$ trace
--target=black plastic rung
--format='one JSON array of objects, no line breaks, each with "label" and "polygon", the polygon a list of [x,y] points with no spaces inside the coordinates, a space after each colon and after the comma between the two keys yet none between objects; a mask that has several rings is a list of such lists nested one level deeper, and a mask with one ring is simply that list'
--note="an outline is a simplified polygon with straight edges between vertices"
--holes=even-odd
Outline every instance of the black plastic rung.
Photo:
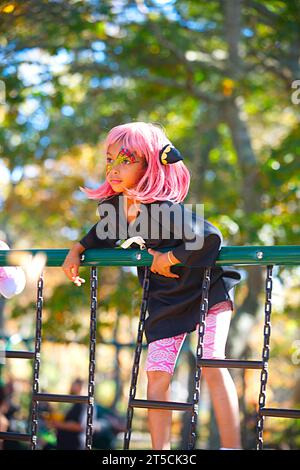
[{"label": "black plastic rung", "polygon": [[89,396],[71,395],[52,394],[44,393],[35,393],[31,398],[35,401],[53,402],[74,403],[88,403],[89,401]]},{"label": "black plastic rung", "polygon": [[300,418],[300,410],[292,409],[283,409],[267,408],[263,408],[259,412],[264,416],[276,417],[289,418]]},{"label": "black plastic rung", "polygon": [[31,436],[30,434],[26,434],[9,432],[0,432],[0,440],[22,441],[30,442],[31,440]]},{"label": "black plastic rung", "polygon": [[28,351],[7,351],[9,350],[5,351],[5,356],[6,358],[25,359],[33,359],[34,357],[34,352]]},{"label": "black plastic rung", "polygon": [[131,399],[129,402],[129,406],[132,407],[137,408],[160,409],[168,410],[187,411],[192,411],[193,409],[193,403],[168,402],[162,401],[147,400],[137,399]]},{"label": "black plastic rung", "polygon": [[263,365],[262,361],[241,360],[227,359],[200,359],[198,364],[202,366],[202,367],[229,368],[252,369],[261,369]]}]

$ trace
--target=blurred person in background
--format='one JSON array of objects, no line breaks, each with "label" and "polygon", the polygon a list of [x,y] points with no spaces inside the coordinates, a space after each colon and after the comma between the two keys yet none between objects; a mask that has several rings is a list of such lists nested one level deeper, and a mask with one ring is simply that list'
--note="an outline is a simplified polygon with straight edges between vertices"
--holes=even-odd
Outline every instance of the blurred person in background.
[{"label": "blurred person in background", "polygon": [[[67,412],[62,421],[50,419],[47,424],[56,430],[57,442],[56,449],[61,450],[85,450],[87,413],[87,405],[83,403],[74,403]],[[95,404],[93,418],[93,448],[102,449],[109,449],[113,448],[115,437],[120,432],[125,432],[127,423],[110,410],[100,405]],[[78,378],[72,382],[70,390],[70,395],[82,395],[84,381]]]},{"label": "blurred person in background", "polygon": [[[85,429],[83,421],[85,414],[85,409],[87,405],[82,403],[74,403],[64,417],[62,421],[51,419],[48,421],[48,425],[56,430],[57,442],[56,448],[60,450],[79,450],[84,449],[83,440],[82,436]],[[81,395],[83,385],[83,381],[77,377],[72,383],[70,389],[70,395]]]}]

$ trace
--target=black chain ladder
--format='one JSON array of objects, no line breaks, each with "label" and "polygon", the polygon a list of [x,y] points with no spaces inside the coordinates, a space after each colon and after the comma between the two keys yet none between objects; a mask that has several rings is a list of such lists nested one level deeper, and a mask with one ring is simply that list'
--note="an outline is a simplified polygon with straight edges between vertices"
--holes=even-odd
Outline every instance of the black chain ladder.
[{"label": "black chain ladder", "polygon": [[[40,362],[40,358],[42,335],[42,321],[43,299],[43,273],[40,274],[37,285],[37,292],[36,315],[36,320],[35,343],[34,357],[33,374],[33,378],[32,397],[36,396],[39,392],[39,382]],[[32,398],[31,411],[31,449],[34,450],[36,449],[37,440],[38,418],[38,404],[40,403]]]},{"label": "black chain ladder", "polygon": [[139,321],[138,330],[137,340],[132,371],[131,383],[130,387],[129,396],[129,400],[127,412],[127,427],[124,438],[124,450],[129,449],[130,440],[131,436],[131,431],[134,408],[132,405],[136,395],[136,388],[138,376],[139,366],[142,348],[142,344],[147,308],[149,289],[150,273],[150,269],[147,265],[145,268],[143,283],[143,292],[141,305],[140,312],[140,317]]},{"label": "black chain ladder", "polygon": [[89,367],[88,390],[88,402],[87,415],[86,438],[86,449],[91,450],[92,446],[93,423],[94,403],[95,379],[95,373],[96,359],[95,355],[96,351],[96,337],[97,315],[97,267],[93,266],[91,269],[90,286],[91,284],[91,297],[90,302],[91,302],[90,331],[89,356]]},{"label": "black chain ladder", "polygon": [[193,410],[191,418],[190,434],[189,439],[188,450],[192,450],[195,448],[196,438],[196,430],[198,418],[198,410],[200,395],[200,383],[202,372],[201,360],[203,355],[203,347],[205,330],[206,322],[206,317],[208,310],[208,297],[210,285],[210,280],[211,268],[205,268],[202,289],[202,294],[200,312],[200,319],[198,337],[198,341],[196,355],[196,360],[195,381],[193,399]]},{"label": "black chain ladder", "polygon": [[272,273],[273,265],[268,265],[267,269],[265,289],[266,291],[265,310],[264,333],[264,341],[262,355],[262,363],[260,381],[259,406],[256,428],[257,433],[256,448],[258,450],[263,450],[263,433],[265,416],[298,419],[300,419],[300,410],[294,409],[265,408],[266,398],[266,389],[268,377],[268,364],[270,352],[271,319],[271,313],[272,305],[271,301],[272,289]]},{"label": "black chain ladder", "polygon": [[268,377],[268,363],[270,355],[270,346],[271,324],[271,313],[272,305],[271,301],[272,291],[272,272],[273,266],[267,266],[267,270],[265,287],[266,295],[265,303],[265,307],[264,330],[263,329],[264,337],[264,341],[262,353],[262,364],[263,362],[260,378],[259,408],[258,413],[256,428],[257,434],[257,450],[263,449],[263,427],[265,418],[263,414],[263,410],[265,406],[266,400],[266,389]]},{"label": "black chain ladder", "polygon": [[[210,276],[211,268],[205,268],[203,281],[197,351],[194,394],[192,403],[165,402],[150,400],[143,400],[135,399],[140,359],[142,348],[142,343],[149,292],[150,268],[146,266],[143,283],[143,293],[137,339],[129,398],[127,417],[127,429],[124,440],[124,449],[129,449],[133,412],[133,407],[185,411],[191,412],[191,424],[188,448],[190,450],[194,449],[196,438],[196,429],[198,414],[198,407],[200,392],[201,367],[210,367],[256,369],[261,369],[258,418],[257,423],[257,450],[263,449],[263,429],[265,416],[300,419],[300,410],[291,409],[265,408],[266,396],[266,389],[268,377],[268,363],[270,351],[271,319],[272,272],[273,266],[268,264],[265,287],[266,291],[263,352],[261,361],[254,360],[216,359],[202,359],[203,353],[203,342],[205,330],[205,321],[208,308],[208,295],[210,284]],[[95,379],[96,323],[97,301],[97,267],[91,267],[91,302],[89,362],[88,396],[63,395],[43,393],[39,393],[39,377],[42,328],[43,290],[43,274],[40,275],[37,285],[36,324],[35,347],[34,351],[5,351],[5,358],[34,359],[31,416],[31,432],[27,434],[8,432],[0,432],[0,439],[30,442],[32,450],[36,450],[38,422],[38,401],[73,403],[83,403],[87,405],[86,449],[92,449],[92,434]]]},{"label": "black chain ladder", "polygon": [[197,419],[197,409],[199,397],[201,372],[201,366],[199,361],[202,357],[203,351],[203,342],[205,326],[205,318],[208,308],[208,296],[210,281],[210,274],[211,268],[205,268],[203,283],[199,331],[197,353],[197,367],[195,375],[195,386],[193,403],[164,402],[160,401],[135,399],[136,390],[142,346],[142,342],[145,325],[145,321],[149,291],[150,267],[145,267],[143,283],[143,293],[140,312],[140,318],[138,328],[137,342],[135,352],[129,396],[127,415],[127,429],[124,438],[124,450],[129,450],[133,413],[133,408],[145,408],[171,410],[186,411],[191,412],[191,421],[189,449],[193,449],[195,444],[195,430]]},{"label": "black chain ladder", "polygon": [[33,378],[30,433],[26,434],[9,432],[0,432],[0,439],[31,442],[31,449],[35,451],[37,444],[38,420],[38,406],[40,401],[49,402],[76,403],[87,404],[86,448],[89,451],[92,447],[93,420],[94,406],[95,372],[96,332],[97,310],[97,267],[93,266],[91,269],[90,283],[91,293],[90,316],[89,366],[88,389],[88,396],[76,395],[66,395],[43,393],[39,393],[39,383],[40,357],[42,337],[42,321],[43,299],[43,272],[39,277],[37,285],[36,319],[35,346],[34,352],[28,351],[5,351],[5,358],[13,358],[34,359],[33,370]]}]

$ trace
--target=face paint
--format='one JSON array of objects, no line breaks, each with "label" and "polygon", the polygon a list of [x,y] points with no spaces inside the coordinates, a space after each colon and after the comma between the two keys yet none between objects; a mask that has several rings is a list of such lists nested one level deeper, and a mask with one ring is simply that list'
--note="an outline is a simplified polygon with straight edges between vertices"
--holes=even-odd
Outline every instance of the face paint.
[{"label": "face paint", "polygon": [[123,147],[121,147],[120,151],[118,154],[116,159],[112,162],[106,164],[106,173],[109,173],[112,169],[113,167],[126,161],[128,161],[131,163],[135,163],[139,161],[137,159],[136,161],[135,155],[132,153],[127,149]]}]

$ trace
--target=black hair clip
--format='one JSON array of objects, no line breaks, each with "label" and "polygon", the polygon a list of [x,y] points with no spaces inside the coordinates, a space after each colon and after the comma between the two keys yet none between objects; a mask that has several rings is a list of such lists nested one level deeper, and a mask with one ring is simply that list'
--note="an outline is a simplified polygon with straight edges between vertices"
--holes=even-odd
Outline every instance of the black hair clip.
[{"label": "black hair clip", "polygon": [[173,146],[169,144],[167,144],[160,150],[159,155],[161,163],[165,165],[170,164],[176,163],[178,161],[183,160],[183,158],[179,151]]}]

